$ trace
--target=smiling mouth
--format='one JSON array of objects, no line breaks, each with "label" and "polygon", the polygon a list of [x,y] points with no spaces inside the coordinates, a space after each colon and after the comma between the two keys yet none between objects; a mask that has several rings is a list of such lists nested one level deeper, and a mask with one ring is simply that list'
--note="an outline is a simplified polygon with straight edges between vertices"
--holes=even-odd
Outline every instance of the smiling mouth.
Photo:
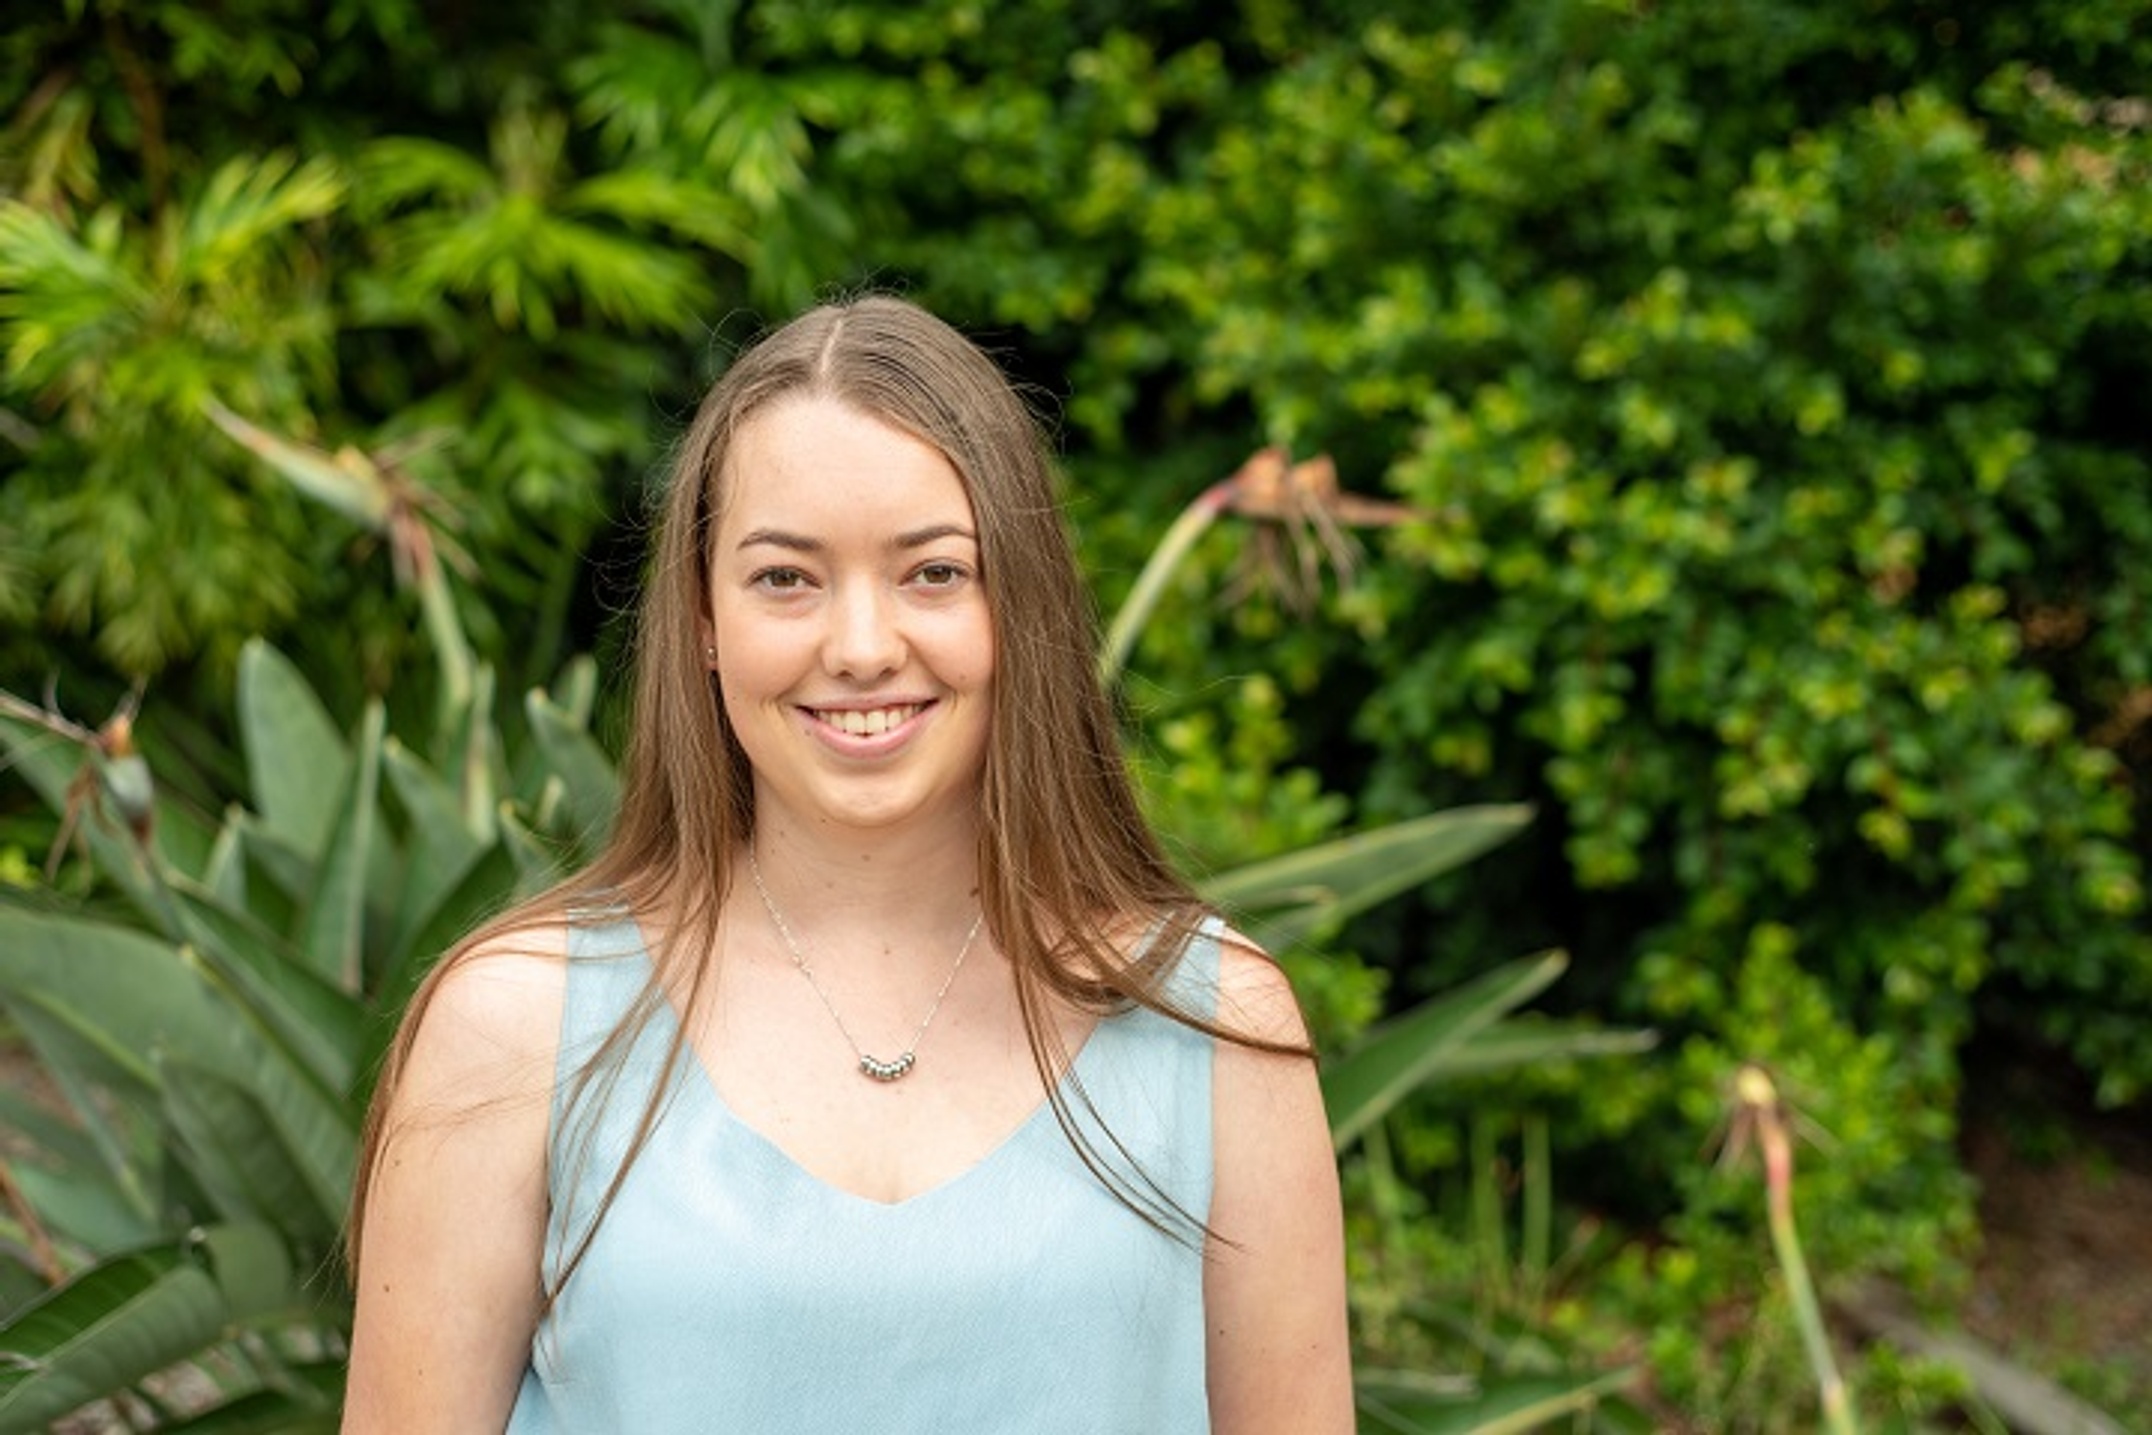
[{"label": "smiling mouth", "polygon": [[899,726],[924,710],[925,703],[914,703],[883,708],[863,710],[808,710],[817,721],[852,736],[875,736]]}]

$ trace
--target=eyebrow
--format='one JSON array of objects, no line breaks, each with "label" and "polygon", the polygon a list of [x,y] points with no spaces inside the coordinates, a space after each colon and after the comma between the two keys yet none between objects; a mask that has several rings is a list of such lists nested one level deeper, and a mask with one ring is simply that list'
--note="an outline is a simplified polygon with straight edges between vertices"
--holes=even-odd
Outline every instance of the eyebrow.
[{"label": "eyebrow", "polygon": [[[804,553],[818,553],[827,546],[819,539],[778,529],[760,528],[745,534],[736,547],[741,550],[760,545],[766,545]],[[961,525],[950,523],[942,523],[906,531],[891,538],[888,547],[900,551],[916,549],[947,538],[957,538],[977,543],[976,534]]]}]

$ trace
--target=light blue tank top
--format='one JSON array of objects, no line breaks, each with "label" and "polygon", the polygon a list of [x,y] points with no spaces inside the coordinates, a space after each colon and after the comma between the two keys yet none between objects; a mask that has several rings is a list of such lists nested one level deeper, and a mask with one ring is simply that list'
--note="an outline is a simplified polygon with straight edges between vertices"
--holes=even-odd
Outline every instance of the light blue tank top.
[{"label": "light blue tank top", "polygon": [[[969,1170],[900,1204],[880,1204],[826,1185],[731,1113],[689,1050],[674,1073],[662,1118],[537,1337],[508,1428],[510,1434],[793,1435],[1025,1432],[1029,1435],[1164,1435],[1208,1431],[1201,1239],[1175,1240],[1138,1217],[1087,1170],[1045,1103],[1007,1140]],[[1102,1020],[1075,1058],[1073,1073],[1105,1127],[1071,1094],[1068,1105],[1099,1157],[1125,1178],[1134,1167],[1194,1218],[1208,1219],[1212,1179],[1210,1038],[1139,1009]],[[545,1254],[549,1276],[574,1248],[630,1140],[675,1028],[670,1008],[657,1010],[589,1127],[556,1096],[548,1173],[555,1212]],[[632,921],[573,927],[560,1057],[561,1091],[646,985],[650,961]],[[1214,928],[1192,941],[1171,982],[1174,999],[1197,1014],[1214,1013],[1218,954]]]}]

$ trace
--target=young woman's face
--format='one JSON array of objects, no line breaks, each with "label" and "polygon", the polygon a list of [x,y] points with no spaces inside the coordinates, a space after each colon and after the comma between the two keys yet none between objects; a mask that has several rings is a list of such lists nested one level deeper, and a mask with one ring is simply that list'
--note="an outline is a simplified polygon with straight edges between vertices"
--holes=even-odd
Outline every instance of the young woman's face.
[{"label": "young woman's face", "polygon": [[788,819],[809,833],[884,830],[912,822],[971,823],[987,747],[995,654],[973,511],[955,469],[936,448],[831,399],[784,400],[750,419],[734,437],[725,474],[723,512],[711,551],[711,640],[726,714],[753,768],[759,819]]}]

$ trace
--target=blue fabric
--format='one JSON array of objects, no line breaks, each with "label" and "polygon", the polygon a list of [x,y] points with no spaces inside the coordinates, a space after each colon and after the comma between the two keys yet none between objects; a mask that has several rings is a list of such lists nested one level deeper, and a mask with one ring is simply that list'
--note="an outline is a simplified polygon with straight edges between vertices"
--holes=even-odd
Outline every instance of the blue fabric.
[{"label": "blue fabric", "polygon": [[[1148,1435],[1208,1431],[1200,1244],[1171,1239],[1127,1209],[1086,1169],[1045,1103],[1004,1143],[963,1174],[894,1206],[829,1187],[733,1115],[689,1051],[683,1052],[658,1126],[537,1338],[509,1425],[510,1435],[751,1431],[751,1435],[1019,1431],[1045,1435]],[[1125,1175],[1128,1158],[1187,1212],[1207,1220],[1211,1191],[1211,1040],[1141,1009],[1102,1020],[1077,1056],[1073,1073],[1112,1134],[1105,1139],[1078,1099],[1068,1103],[1100,1155]],[[556,1210],[545,1259],[556,1271],[618,1166],[675,1029],[670,1008],[658,1010],[591,1124],[556,1096],[549,1179]],[[562,1089],[645,986],[650,963],[633,923],[617,920],[573,930],[560,1062]],[[1219,950],[1209,930],[1192,942],[1173,979],[1175,999],[1196,1012],[1213,1013]]]}]

